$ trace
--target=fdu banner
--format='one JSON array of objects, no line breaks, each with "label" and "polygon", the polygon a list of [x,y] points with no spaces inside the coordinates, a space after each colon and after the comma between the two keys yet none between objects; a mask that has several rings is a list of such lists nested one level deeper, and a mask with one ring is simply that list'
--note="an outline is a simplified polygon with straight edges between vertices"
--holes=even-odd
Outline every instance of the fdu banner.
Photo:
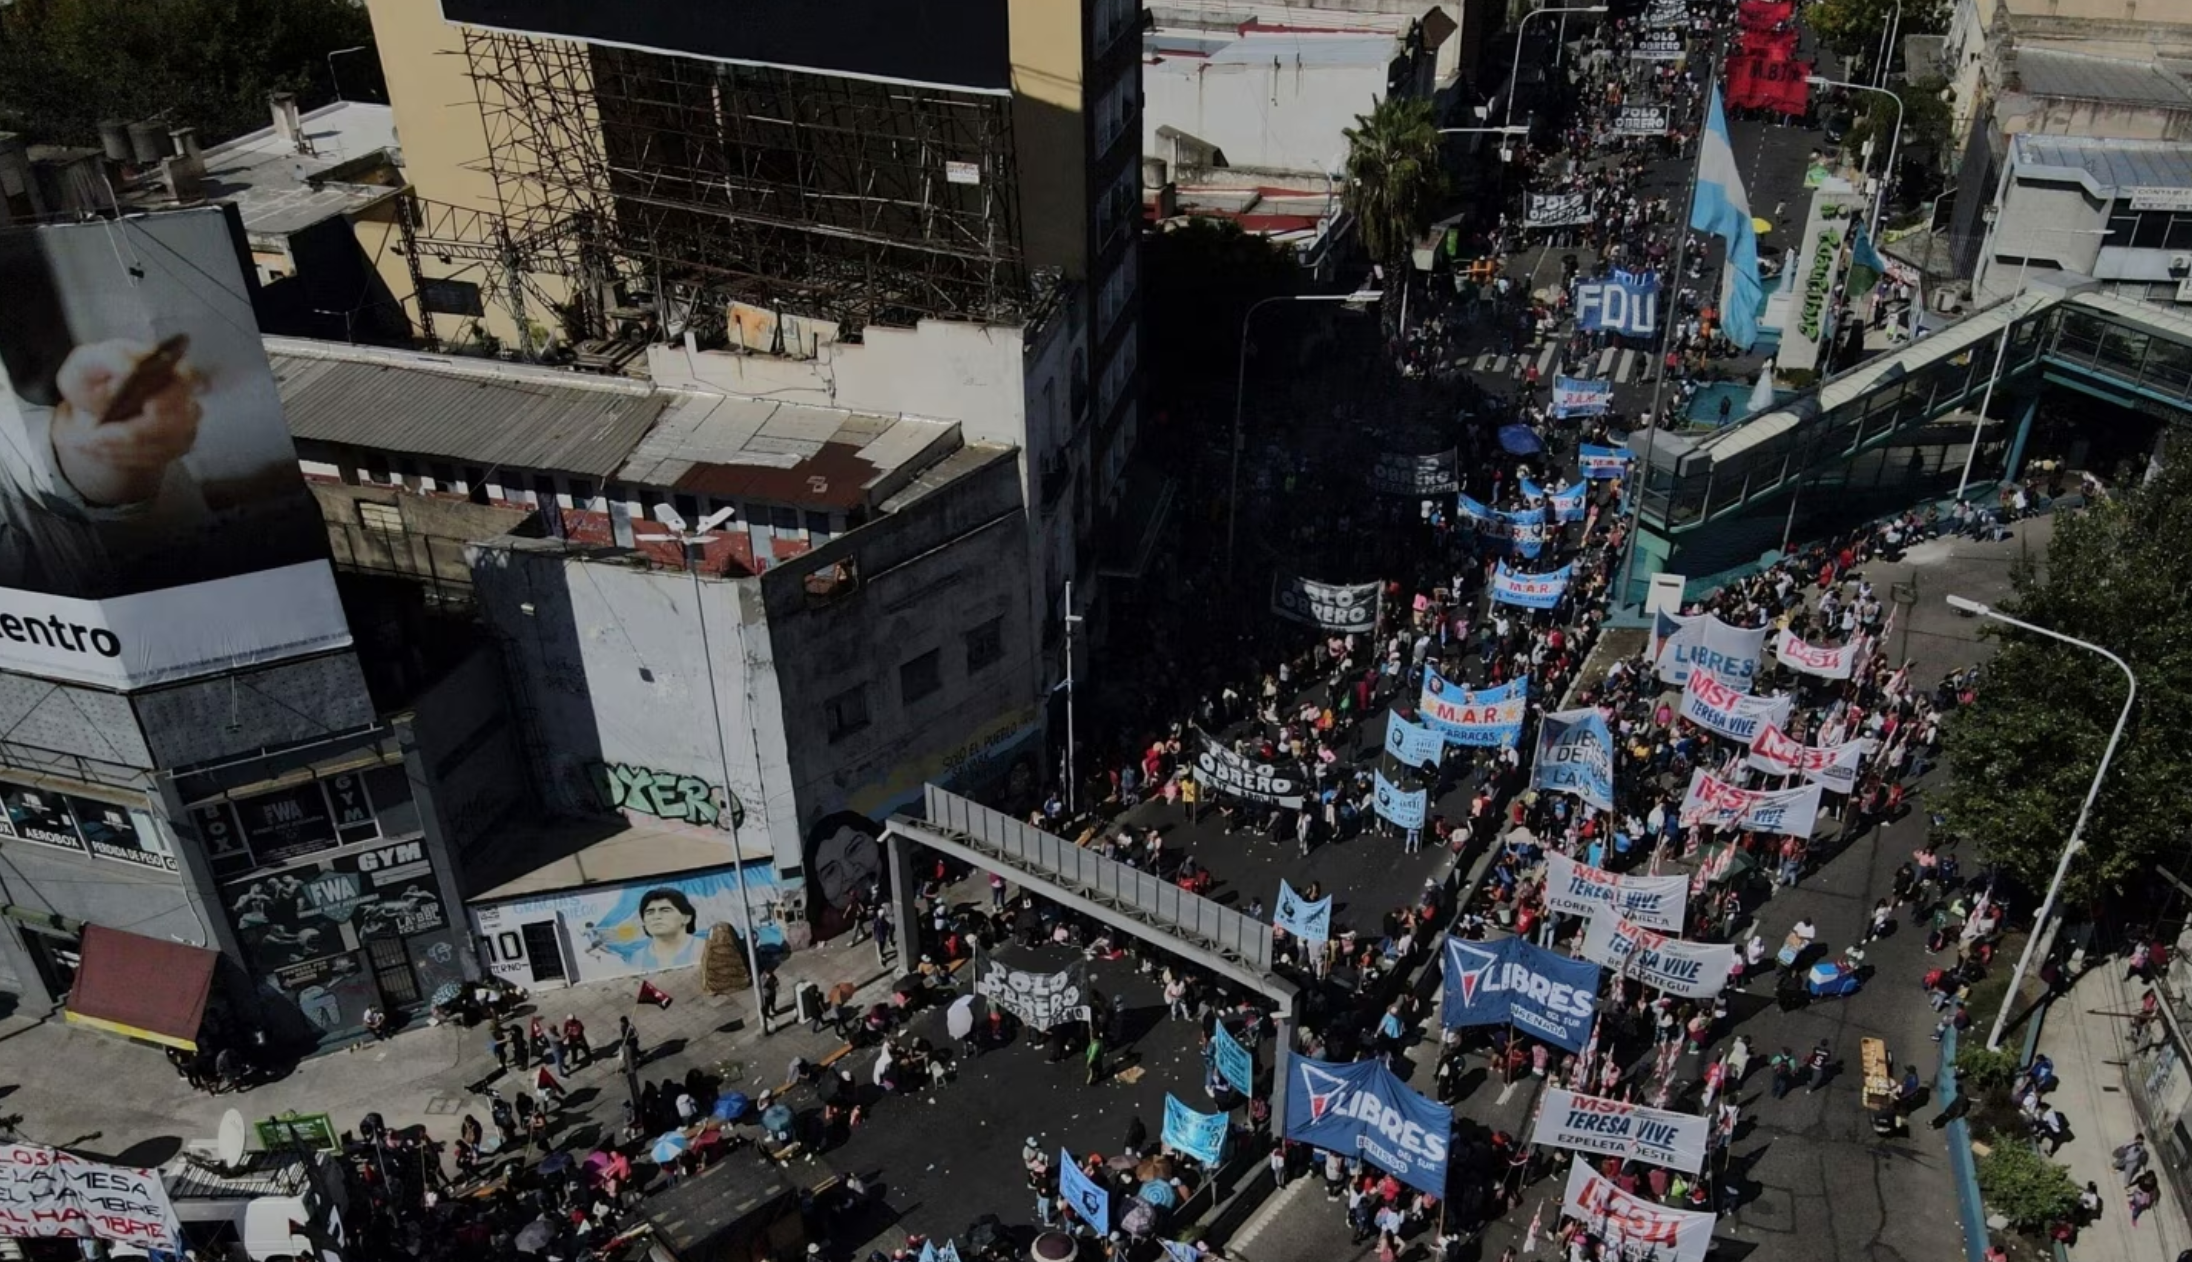
[{"label": "fdu banner", "polygon": [[1401,828],[1420,829],[1425,825],[1428,791],[1420,789],[1412,792],[1404,791],[1387,779],[1381,770],[1374,773],[1374,809],[1379,816]]},{"label": "fdu banner", "polygon": [[1389,711],[1385,747],[1386,752],[1405,765],[1417,767],[1432,767],[1437,764],[1443,743],[1439,733],[1428,726],[1411,722],[1400,717],[1398,713]]},{"label": "fdu banner", "polygon": [[1744,694],[1750,692],[1764,656],[1767,627],[1748,629],[1737,627],[1709,614],[1685,616],[1661,612],[1656,614],[1650,651],[1661,681],[1678,686],[1686,684],[1694,670],[1705,670],[1724,685]]},{"label": "fdu banner", "polygon": [[1329,940],[1333,895],[1312,902],[1304,899],[1282,878],[1280,891],[1274,911],[1273,922],[1276,927],[1303,939],[1320,943]]},{"label": "fdu banner", "polygon": [[1522,574],[1511,571],[1502,560],[1498,565],[1491,584],[1491,601],[1532,609],[1549,610],[1558,605],[1567,585],[1573,568],[1572,563],[1542,574]]},{"label": "fdu banner", "polygon": [[1599,965],[1569,959],[1513,937],[1494,943],[1471,942],[1449,936],[1444,945],[1441,1023],[1448,1027],[1514,1023],[1518,1028],[1567,1050],[1580,1052],[1590,1037],[1601,973]]},{"label": "fdu banner", "polygon": [[1214,1167],[1220,1163],[1228,1129],[1227,1114],[1206,1115],[1193,1110],[1168,1092],[1166,1096],[1164,1118],[1161,1136],[1165,1144],[1194,1158],[1206,1166]]},{"label": "fdu banner", "polygon": [[1531,782],[1533,788],[1572,794],[1591,807],[1612,812],[1614,748],[1607,722],[1598,710],[1589,707],[1544,715]]},{"label": "fdu banner", "polygon": [[1552,399],[1553,414],[1561,417],[1602,414],[1610,408],[1614,383],[1603,379],[1577,379],[1556,375]]},{"label": "fdu banner", "polygon": [[1081,1170],[1069,1151],[1061,1147],[1058,1166],[1060,1192],[1070,1208],[1100,1234],[1108,1233],[1110,1227],[1108,1191],[1091,1179]]},{"label": "fdu banner", "polygon": [[1589,444],[1579,444],[1578,455],[1580,472],[1586,480],[1598,480],[1617,479],[1625,476],[1631,454],[1626,450]]},{"label": "fdu banner", "polygon": [[1445,680],[1436,670],[1427,668],[1425,682],[1419,701],[1419,714],[1450,744],[1474,747],[1510,747],[1519,743],[1527,702],[1527,676],[1521,676],[1506,684],[1474,692]]},{"label": "fdu banner", "polygon": [[1590,332],[1603,332],[1642,337],[1655,333],[1659,290],[1657,273],[1616,270],[1607,280],[1578,282],[1575,287],[1574,302],[1579,329]]},{"label": "fdu banner", "polygon": [[1565,523],[1583,520],[1587,514],[1587,483],[1579,482],[1548,493],[1548,501],[1556,521]]},{"label": "fdu banner", "polygon": [[1357,1152],[1406,1184],[1434,1196],[1445,1196],[1453,1111],[1412,1091],[1377,1059],[1337,1065],[1295,1055],[1290,1062],[1295,1079],[1286,1104],[1285,1137],[1339,1153]]},{"label": "fdu banner", "polygon": [[1756,741],[1764,729],[1786,725],[1793,710],[1793,697],[1786,693],[1765,697],[1751,696],[1722,684],[1707,671],[1693,671],[1685,685],[1680,708],[1681,717],[1718,734],[1748,745]]},{"label": "fdu banner", "polygon": [[1221,1076],[1243,1097],[1253,1096],[1254,1064],[1252,1054],[1240,1044],[1225,1026],[1223,1021],[1217,1021],[1214,1027],[1211,1043],[1214,1061]]}]

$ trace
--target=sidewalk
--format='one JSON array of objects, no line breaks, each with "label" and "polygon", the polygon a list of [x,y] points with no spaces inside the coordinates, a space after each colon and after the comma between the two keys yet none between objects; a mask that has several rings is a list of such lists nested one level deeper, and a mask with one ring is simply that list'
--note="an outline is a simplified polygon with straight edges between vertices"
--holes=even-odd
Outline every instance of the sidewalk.
[{"label": "sidewalk", "polygon": [[[2133,1226],[2119,1175],[2110,1165],[2110,1153],[2140,1130],[2140,1123],[2123,1081],[2129,1051],[2129,1021],[2117,1014],[2134,1010],[2137,1002],[2122,986],[2123,963],[2103,958],[2049,1008],[2038,1049],[2052,1059],[2061,1084],[2050,1099],[2065,1115],[2074,1137],[2055,1154],[2081,1188],[2089,1181],[2100,1187],[2105,1204],[2099,1220],[2081,1231],[2069,1255],[2076,1262],[2171,1262],[2192,1243],[2184,1206],[2175,1202],[2165,1179],[2158,1204]],[[2163,1160],[2158,1145],[2149,1143],[2154,1160]]]},{"label": "sidewalk", "polygon": [[[533,1088],[534,1070],[500,1072],[488,1048],[488,1027],[430,1026],[422,1018],[389,1039],[307,1059],[281,1080],[238,1094],[211,1095],[188,1088],[157,1050],[63,1023],[57,1014],[44,1020],[26,1014],[0,1023],[0,1111],[22,1114],[19,1133],[26,1140],[110,1156],[128,1153],[132,1165],[164,1162],[183,1141],[212,1138],[226,1109],[237,1108],[249,1122],[288,1112],[329,1113],[339,1130],[354,1130],[362,1114],[378,1111],[392,1127],[422,1124],[438,1139],[453,1139],[459,1118],[468,1113],[486,1120],[486,1100],[469,1089],[485,1081],[507,1096]],[[644,1079],[682,1078],[689,1067],[726,1075],[728,1087],[754,1095],[782,1084],[793,1057],[819,1062],[843,1046],[834,1033],[813,1033],[788,1011],[800,986],[811,981],[827,989],[844,980],[860,985],[860,1004],[878,1002],[899,973],[878,968],[873,943],[840,941],[789,955],[776,970],[781,985],[776,1033],[765,1037],[753,1019],[754,995],[712,996],[700,992],[698,967],[650,976],[674,1000],[666,1011],[637,1003],[638,977],[535,992],[517,1020],[521,1027],[533,1014],[554,1025],[575,1013],[598,1049],[613,1045],[620,1016],[630,1016],[642,1040]],[[610,1055],[566,1078],[569,1097],[555,1117],[558,1146],[588,1146],[621,1125],[625,1093]]]}]

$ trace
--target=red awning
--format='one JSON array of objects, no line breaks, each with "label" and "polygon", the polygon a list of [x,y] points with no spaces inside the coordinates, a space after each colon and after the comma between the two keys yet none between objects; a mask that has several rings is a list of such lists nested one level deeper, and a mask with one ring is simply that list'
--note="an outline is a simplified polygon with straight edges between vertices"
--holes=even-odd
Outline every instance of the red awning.
[{"label": "red awning", "polygon": [[80,961],[66,1007],[66,1021],[194,1052],[218,957],[216,951],[89,924],[82,931]]}]

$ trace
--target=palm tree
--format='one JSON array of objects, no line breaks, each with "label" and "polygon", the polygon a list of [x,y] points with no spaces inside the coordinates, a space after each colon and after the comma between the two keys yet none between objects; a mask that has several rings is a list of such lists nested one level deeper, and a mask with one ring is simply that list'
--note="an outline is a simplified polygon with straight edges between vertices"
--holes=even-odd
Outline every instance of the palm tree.
[{"label": "palm tree", "polygon": [[1430,100],[1390,96],[1377,102],[1369,114],[1356,116],[1356,126],[1343,132],[1349,143],[1344,204],[1357,220],[1365,244],[1374,259],[1396,278],[1405,275],[1406,253],[1427,225],[1444,185],[1444,173],[1439,163],[1439,137]]}]

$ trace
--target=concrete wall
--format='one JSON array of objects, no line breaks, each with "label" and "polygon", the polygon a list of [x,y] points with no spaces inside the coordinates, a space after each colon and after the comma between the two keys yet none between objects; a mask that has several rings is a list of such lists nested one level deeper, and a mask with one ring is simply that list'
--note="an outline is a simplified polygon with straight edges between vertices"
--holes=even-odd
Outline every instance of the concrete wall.
[{"label": "concrete wall", "polygon": [[1156,128],[1168,125],[1220,148],[1228,166],[1250,166],[1318,176],[1339,169],[1347,148],[1341,132],[1385,96],[1388,66],[1300,66],[1291,63],[1286,39],[1254,40],[1252,46],[1268,53],[1256,64],[1213,64],[1200,58],[1167,58],[1144,64],[1145,109],[1142,121],[1145,152],[1163,151]]},{"label": "concrete wall", "polygon": [[509,707],[509,682],[498,651],[483,646],[417,697],[411,709],[420,758],[435,791],[444,837],[451,852],[460,857],[497,822],[529,805],[536,796],[522,753],[515,721]]},{"label": "concrete wall", "polygon": [[2026,275],[2043,275],[2056,269],[2043,265],[2050,262],[2070,271],[2091,275],[2101,251],[2101,238],[2081,234],[2107,226],[2108,203],[2097,201],[2083,186],[2069,183],[2027,183],[2017,179],[2014,170],[2004,187],[1999,210],[1974,276],[1974,298],[1981,305],[2006,296],[2018,286],[2021,264]]},{"label": "concrete wall", "polygon": [[1071,279],[1087,278],[1088,191],[1086,184],[1088,146],[1084,73],[1091,28],[1084,0],[1008,0],[1013,92],[1012,126],[1019,185],[1019,223],[1029,263],[1060,268]]}]

